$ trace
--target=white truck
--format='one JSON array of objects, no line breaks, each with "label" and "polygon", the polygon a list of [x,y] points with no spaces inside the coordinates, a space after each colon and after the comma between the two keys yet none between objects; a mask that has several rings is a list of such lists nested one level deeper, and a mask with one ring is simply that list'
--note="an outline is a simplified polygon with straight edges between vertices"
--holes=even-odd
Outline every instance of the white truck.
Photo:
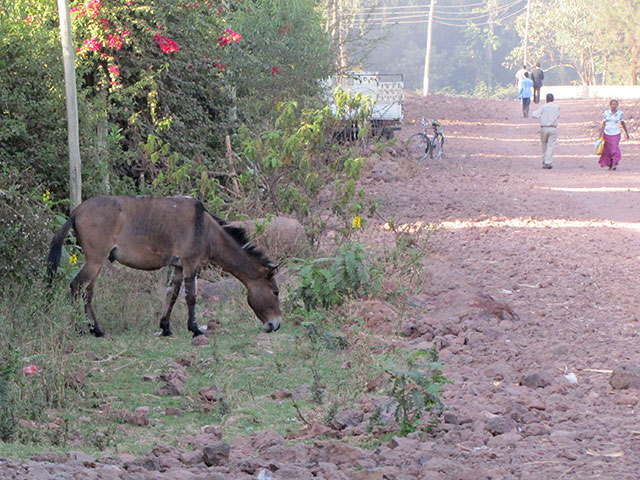
[{"label": "white truck", "polygon": [[[400,130],[403,117],[404,86],[402,74],[381,74],[377,72],[364,72],[358,71],[349,73],[331,79],[330,86],[334,89],[339,86],[352,97],[359,93],[367,96],[371,99],[373,106],[370,118],[373,135],[382,136],[388,139],[394,138],[395,132]],[[331,106],[335,110],[335,103]]]}]

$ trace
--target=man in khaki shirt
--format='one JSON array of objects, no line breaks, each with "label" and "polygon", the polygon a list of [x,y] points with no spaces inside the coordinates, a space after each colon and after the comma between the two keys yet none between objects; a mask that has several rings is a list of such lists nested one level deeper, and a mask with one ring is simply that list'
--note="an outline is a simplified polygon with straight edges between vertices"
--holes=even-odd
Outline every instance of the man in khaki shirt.
[{"label": "man in khaki shirt", "polygon": [[539,118],[541,127],[540,135],[541,139],[543,154],[543,169],[552,169],[553,153],[558,136],[557,129],[560,112],[559,107],[554,103],[554,96],[550,92],[546,97],[546,104],[540,107],[532,113],[532,118]]}]

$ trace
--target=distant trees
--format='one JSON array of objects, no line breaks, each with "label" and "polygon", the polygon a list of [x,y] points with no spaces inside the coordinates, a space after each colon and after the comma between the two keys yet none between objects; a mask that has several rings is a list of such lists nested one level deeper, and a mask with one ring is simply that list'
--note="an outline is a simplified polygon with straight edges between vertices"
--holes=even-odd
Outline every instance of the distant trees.
[{"label": "distant trees", "polygon": [[[576,73],[584,85],[615,83],[637,84],[640,52],[640,3],[635,0],[611,0],[605,3],[595,0],[536,0],[531,3],[531,17],[528,34],[529,42],[529,58],[542,61],[547,67],[567,67]],[[523,58],[522,45],[512,50],[511,58]],[[524,37],[524,17],[519,17],[517,24],[518,33]]]}]

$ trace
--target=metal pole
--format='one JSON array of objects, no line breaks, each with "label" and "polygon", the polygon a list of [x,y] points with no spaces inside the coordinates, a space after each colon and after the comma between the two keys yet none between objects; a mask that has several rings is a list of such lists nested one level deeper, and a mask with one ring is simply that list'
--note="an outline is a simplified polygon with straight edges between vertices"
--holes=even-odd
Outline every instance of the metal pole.
[{"label": "metal pole", "polygon": [[78,111],[77,104],[75,70],[70,17],[68,0],[58,0],[58,6],[65,79],[66,102],[68,125],[68,136],[70,179],[70,192],[71,210],[81,203],[82,196],[81,191],[81,163],[79,147]]},{"label": "metal pole", "polygon": [[528,38],[529,19],[530,15],[530,1],[532,0],[527,0],[526,14],[525,21],[524,45],[524,60],[523,64],[527,66],[527,60]]},{"label": "metal pole", "polygon": [[432,38],[433,18],[435,5],[437,0],[431,0],[429,12],[427,40],[425,59],[424,73],[423,82],[423,96],[429,96],[429,79],[430,61]]}]

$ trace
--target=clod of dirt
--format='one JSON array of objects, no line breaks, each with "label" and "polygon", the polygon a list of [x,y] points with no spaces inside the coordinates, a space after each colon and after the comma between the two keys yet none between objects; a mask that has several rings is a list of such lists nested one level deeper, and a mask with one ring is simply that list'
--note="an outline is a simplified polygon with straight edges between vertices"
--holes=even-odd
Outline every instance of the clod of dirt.
[{"label": "clod of dirt", "polygon": [[184,385],[182,381],[176,378],[171,378],[161,387],[157,390],[157,394],[161,396],[170,396],[183,395],[185,392]]},{"label": "clod of dirt", "polygon": [[198,347],[206,346],[210,344],[210,342],[209,338],[205,335],[199,335],[195,337],[193,337],[192,342],[191,342],[193,346]]},{"label": "clod of dirt", "polygon": [[180,416],[183,414],[183,410],[177,407],[166,407],[165,411],[165,415],[170,416]]},{"label": "clod of dirt", "polygon": [[514,320],[519,320],[519,316],[515,313],[509,305],[505,303],[499,303],[489,295],[482,294],[478,296],[476,301],[472,306],[482,309],[485,313],[503,320],[510,318]]},{"label": "clod of dirt", "polygon": [[209,387],[203,387],[198,390],[198,393],[202,399],[208,402],[215,402],[222,396],[222,391],[217,385],[213,385]]},{"label": "clod of dirt", "polygon": [[613,389],[636,389],[640,388],[640,367],[631,365],[624,365],[615,369],[608,381]]},{"label": "clod of dirt", "polygon": [[281,400],[289,398],[291,398],[293,395],[291,391],[287,389],[280,389],[270,394],[270,397],[275,400]]},{"label": "clod of dirt", "polygon": [[362,411],[357,411],[350,408],[345,408],[340,411],[331,419],[330,424],[334,429],[339,430],[343,430],[348,427],[353,427],[359,425],[364,420],[364,415]]},{"label": "clod of dirt", "polygon": [[520,382],[521,385],[531,388],[544,388],[550,385],[554,382],[553,378],[549,375],[545,373],[533,373],[523,378]]},{"label": "clod of dirt", "polygon": [[150,410],[149,406],[137,407],[133,412],[131,412],[127,415],[125,420],[128,424],[136,426],[146,426],[150,424],[148,416]]},{"label": "clod of dirt", "polygon": [[85,368],[80,368],[68,374],[65,378],[65,383],[69,388],[78,389],[82,387],[86,384],[88,370]]}]

